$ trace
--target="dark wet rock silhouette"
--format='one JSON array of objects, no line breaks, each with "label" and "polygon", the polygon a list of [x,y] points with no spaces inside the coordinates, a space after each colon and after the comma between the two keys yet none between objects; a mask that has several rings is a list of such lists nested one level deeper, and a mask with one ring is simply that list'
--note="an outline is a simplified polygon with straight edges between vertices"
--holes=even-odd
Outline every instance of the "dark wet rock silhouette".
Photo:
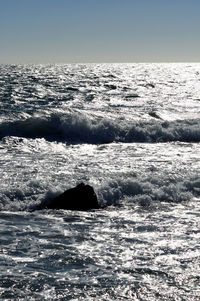
[{"label": "dark wet rock silhouette", "polygon": [[96,209],[100,208],[97,198],[96,194],[92,186],[81,183],[75,187],[67,190],[50,201],[50,202],[46,207],[46,208],[51,209],[59,209],[78,210],[85,210]]}]

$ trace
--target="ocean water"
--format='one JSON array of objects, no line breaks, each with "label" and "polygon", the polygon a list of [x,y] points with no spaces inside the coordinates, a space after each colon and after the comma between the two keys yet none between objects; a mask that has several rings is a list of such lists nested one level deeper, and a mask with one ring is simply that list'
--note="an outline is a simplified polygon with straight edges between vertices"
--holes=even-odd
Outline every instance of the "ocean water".
[{"label": "ocean water", "polygon": [[[0,72],[0,270],[0,300],[176,300],[200,300],[200,173],[200,64],[71,64],[67,65],[0,65]],[[65,210],[45,210],[45,204],[52,198],[65,190],[83,181],[93,186],[97,194],[99,203],[102,209],[85,212]],[[36,210],[41,203],[44,209]]]}]

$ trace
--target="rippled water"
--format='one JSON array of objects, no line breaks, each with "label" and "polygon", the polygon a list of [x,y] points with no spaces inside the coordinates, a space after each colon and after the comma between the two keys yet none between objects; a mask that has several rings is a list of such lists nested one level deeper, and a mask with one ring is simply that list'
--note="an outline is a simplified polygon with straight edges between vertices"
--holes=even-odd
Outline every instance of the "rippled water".
[{"label": "rippled water", "polygon": [[[88,64],[80,65],[0,66],[0,172],[1,176],[0,199],[0,231],[1,235],[0,256],[0,300],[190,300],[199,300],[200,290],[200,232],[199,228],[200,188],[199,168],[200,164],[200,109],[200,64]],[[44,204],[59,193],[82,181],[91,184],[96,191],[100,205],[105,208],[86,212],[57,210],[36,210],[37,205]]]}]

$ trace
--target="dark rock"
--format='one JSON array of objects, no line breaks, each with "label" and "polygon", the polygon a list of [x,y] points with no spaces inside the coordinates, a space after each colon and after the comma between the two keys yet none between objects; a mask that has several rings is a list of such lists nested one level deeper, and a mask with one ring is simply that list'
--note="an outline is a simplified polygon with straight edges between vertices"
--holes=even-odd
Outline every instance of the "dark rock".
[{"label": "dark rock", "polygon": [[97,198],[96,194],[92,186],[81,183],[75,187],[67,190],[63,193],[59,195],[55,198],[51,200],[51,201],[47,206],[46,208],[53,209],[58,209],[79,210],[85,210],[96,209],[100,208]]}]

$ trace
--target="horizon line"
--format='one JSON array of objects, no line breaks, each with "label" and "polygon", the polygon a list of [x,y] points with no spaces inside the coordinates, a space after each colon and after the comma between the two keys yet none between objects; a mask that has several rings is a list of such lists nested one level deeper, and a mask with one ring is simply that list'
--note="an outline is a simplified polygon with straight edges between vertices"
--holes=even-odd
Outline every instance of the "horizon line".
[{"label": "horizon line", "polygon": [[76,61],[78,62],[0,62],[0,65],[62,65],[69,64],[67,65],[84,64],[196,64],[200,63],[200,61],[159,61],[161,62],[155,61],[146,61],[120,62],[94,62],[87,62],[89,61],[82,62]]}]

